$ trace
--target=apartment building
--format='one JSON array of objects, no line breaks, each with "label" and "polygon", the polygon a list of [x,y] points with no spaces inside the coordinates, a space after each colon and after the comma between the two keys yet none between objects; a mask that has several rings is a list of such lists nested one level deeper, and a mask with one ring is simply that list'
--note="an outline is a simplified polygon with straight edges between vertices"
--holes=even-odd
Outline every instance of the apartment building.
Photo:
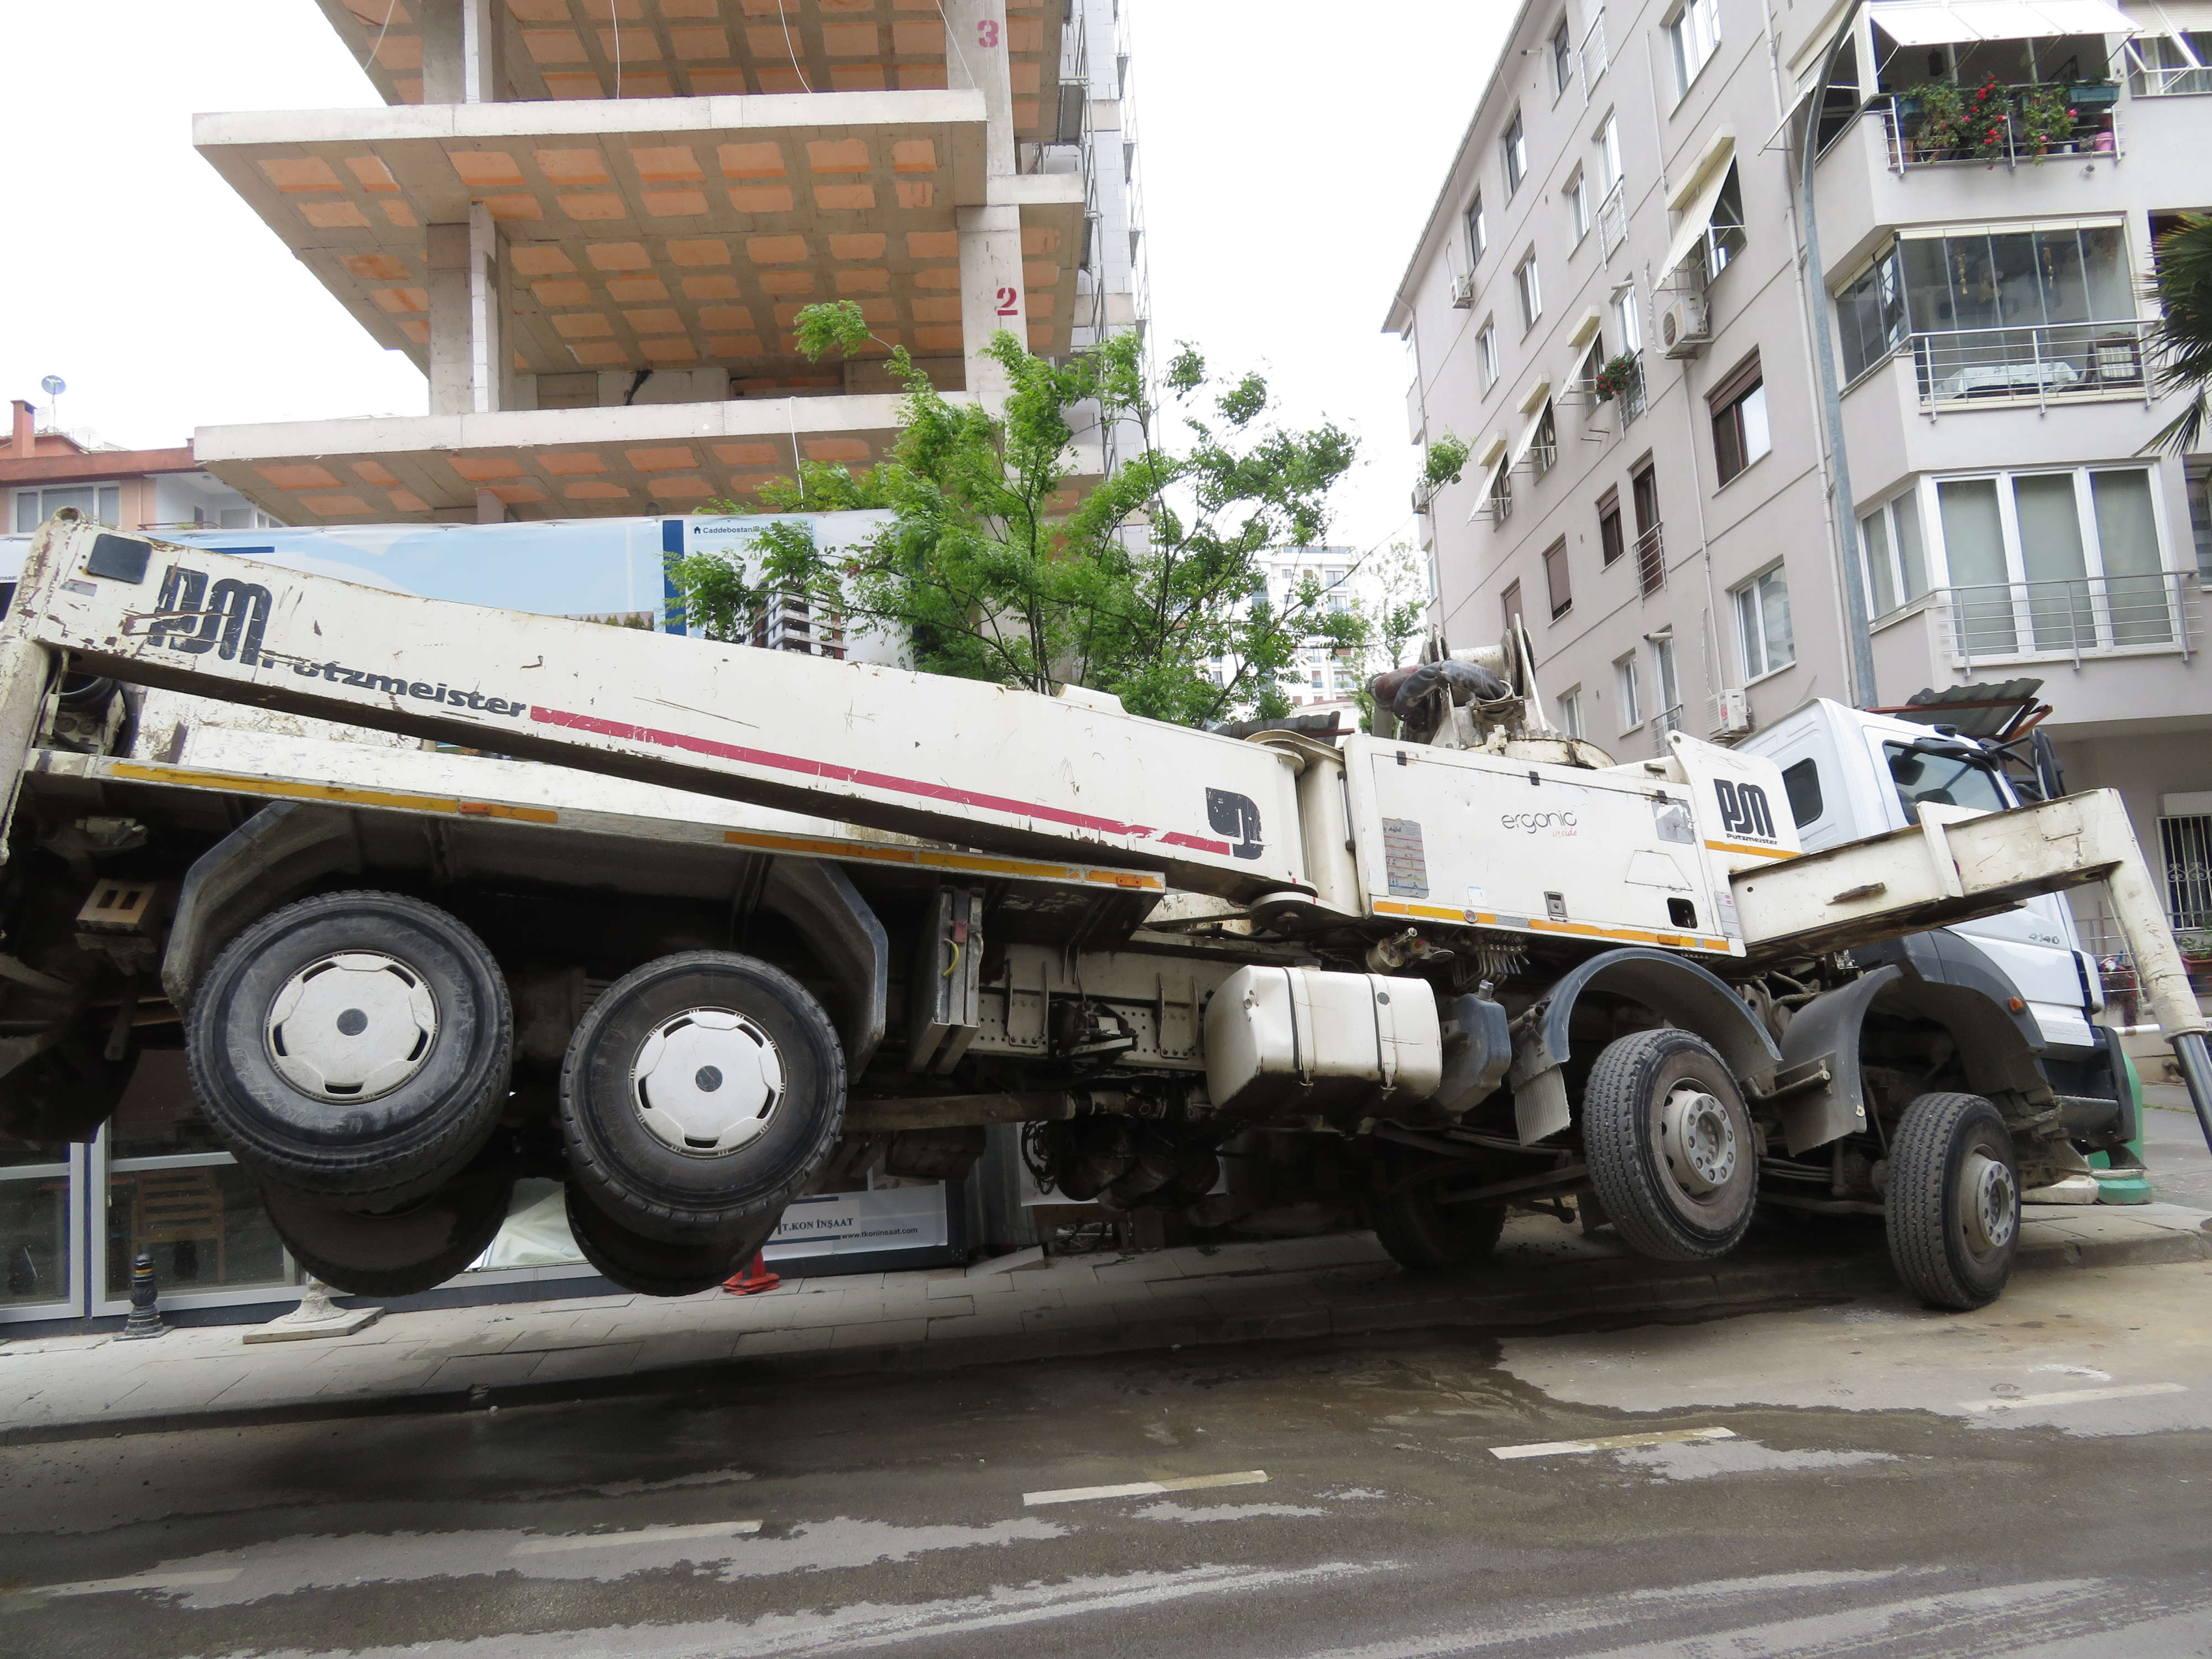
[{"label": "apartment building", "polygon": [[[135,450],[103,443],[85,432],[70,433],[40,418],[36,406],[26,399],[12,400],[9,434],[0,448],[0,490],[5,493],[5,518],[0,533],[27,534],[64,507],[75,508],[91,519],[118,529],[253,529],[270,520],[248,501],[203,469],[190,446]],[[13,580],[13,572],[0,562],[0,580]]]},{"label": "apartment building", "polygon": [[[1004,373],[982,353],[1001,328],[1042,355],[1060,356],[1142,320],[1145,303],[1134,143],[1121,98],[1128,62],[1113,0],[319,0],[385,99],[386,107],[205,115],[195,122],[197,149],[374,338],[416,362],[429,381],[423,415],[203,428],[195,447],[214,472],[287,524],[483,520],[686,512],[708,499],[746,500],[803,459],[862,466],[881,460],[896,434],[899,392],[882,359],[903,344],[943,392],[989,402],[1004,392]],[[811,362],[799,353],[792,328],[805,303],[855,301],[878,337],[850,362]],[[1102,466],[1113,434],[1091,433],[1087,458]]]},{"label": "apartment building", "polygon": [[[1877,0],[1790,4],[1782,0],[1527,1],[1467,132],[1385,323],[1409,342],[1413,441],[1457,434],[1474,448],[1462,481],[1433,492],[1422,520],[1451,645],[1488,641],[1510,614],[1528,625],[1558,723],[1628,759],[1655,752],[1674,728],[1727,740],[1818,696],[1894,707],[1924,690],[2038,678],[2069,786],[2121,788],[2183,926],[2212,926],[2212,687],[2202,592],[2212,573],[2204,456],[2144,453],[2170,414],[2144,345],[2154,237],[2175,213],[2212,206],[2212,37],[2206,8],[2066,0]],[[1824,419],[1817,330],[1832,341],[1838,418]],[[1800,189],[1808,112],[1817,155],[1809,204]]]}]

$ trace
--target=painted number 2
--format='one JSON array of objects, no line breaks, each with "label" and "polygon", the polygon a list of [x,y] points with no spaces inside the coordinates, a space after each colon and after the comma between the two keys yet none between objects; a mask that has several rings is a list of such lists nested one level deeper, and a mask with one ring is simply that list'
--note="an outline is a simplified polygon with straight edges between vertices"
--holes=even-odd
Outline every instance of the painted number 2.
[{"label": "painted number 2", "polygon": [[997,308],[995,315],[1007,317],[1018,315],[1019,295],[1018,289],[1012,287],[1001,287],[996,290]]},{"label": "painted number 2", "polygon": [[995,48],[1000,43],[1000,23],[994,19],[983,19],[977,21],[976,27],[978,45],[985,48]]}]

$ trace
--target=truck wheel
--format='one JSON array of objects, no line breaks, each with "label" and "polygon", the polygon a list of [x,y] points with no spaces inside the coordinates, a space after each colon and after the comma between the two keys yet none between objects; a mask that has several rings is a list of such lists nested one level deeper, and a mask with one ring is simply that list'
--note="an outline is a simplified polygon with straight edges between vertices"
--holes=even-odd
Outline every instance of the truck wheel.
[{"label": "truck wheel", "polygon": [[829,1015],[806,990],[782,970],[735,952],[705,951],[671,955],[644,965],[615,983],[590,1008],[573,1035],[562,1066],[559,1109],[572,1175],[592,1205],[627,1230],[672,1244],[726,1243],[775,1218],[807,1184],[835,1145],[842,1127],[846,1094],[845,1056]]},{"label": "truck wheel", "polygon": [[630,1291],[655,1297],[679,1297],[713,1289],[732,1275],[751,1255],[773,1227],[733,1242],[674,1244],[641,1236],[606,1217],[570,1182],[565,1200],[570,1231],[586,1261],[599,1274]]},{"label": "truck wheel", "polygon": [[337,1290],[366,1296],[398,1297],[418,1293],[441,1285],[466,1269],[490,1244],[507,1215],[513,1186],[510,1175],[466,1176],[396,1212],[368,1215],[319,1204],[280,1187],[263,1187],[262,1198],[274,1227],[289,1252],[306,1271]]},{"label": "truck wheel", "polygon": [[1891,1143],[1885,1221],[1893,1265],[1907,1288],[1929,1305],[1959,1310],[1976,1310],[1996,1299],[2008,1279],[2020,1232],[2020,1188],[2009,1131],[1996,1107],[1984,1097],[1941,1091],[1920,1096],[1909,1103]]},{"label": "truck wheel", "polygon": [[513,1023],[505,979],[488,949],[458,920],[421,901],[388,893],[355,891],[311,896],[260,918],[227,947],[195,991],[188,1014],[187,1058],[191,1083],[210,1120],[240,1161],[266,1180],[357,1211],[388,1211],[436,1189],[466,1165],[489,1139],[506,1100]]},{"label": "truck wheel", "polygon": [[1687,1030],[1668,1028],[1633,1033],[1601,1051],[1587,1082],[1583,1098],[1583,1133],[1592,1182],[1606,1214],[1631,1249],[1656,1260],[1686,1261],[1720,1257],[1738,1244],[1752,1222],[1757,1195],[1759,1139],[1726,1063],[1710,1044]]},{"label": "truck wheel", "polygon": [[1374,1164],[1375,1182],[1368,1206],[1376,1237],[1395,1261],[1413,1271],[1430,1271],[1468,1267],[1487,1259],[1495,1249],[1505,1219],[1506,1205],[1484,1202],[1457,1204],[1438,1201],[1449,1196],[1449,1178],[1426,1181],[1394,1191],[1431,1161],[1413,1149],[1379,1143]]}]

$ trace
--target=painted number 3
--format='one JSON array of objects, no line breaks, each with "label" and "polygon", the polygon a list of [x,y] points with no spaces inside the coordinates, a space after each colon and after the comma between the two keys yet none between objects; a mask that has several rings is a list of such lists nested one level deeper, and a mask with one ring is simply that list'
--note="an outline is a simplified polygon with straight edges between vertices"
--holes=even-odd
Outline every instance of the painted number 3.
[{"label": "painted number 3", "polygon": [[1000,44],[1000,23],[994,19],[978,20],[976,26],[978,44],[983,48],[994,48]]},{"label": "painted number 3", "polygon": [[997,308],[995,315],[1003,317],[1014,316],[1018,313],[1018,290],[1012,287],[1001,287],[996,290]]}]

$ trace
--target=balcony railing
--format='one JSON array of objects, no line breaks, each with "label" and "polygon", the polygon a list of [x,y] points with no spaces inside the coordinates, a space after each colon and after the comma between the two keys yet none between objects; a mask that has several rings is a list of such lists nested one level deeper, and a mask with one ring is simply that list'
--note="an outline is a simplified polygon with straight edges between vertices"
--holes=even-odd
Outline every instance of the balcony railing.
[{"label": "balcony railing", "polygon": [[[1986,125],[1969,133],[1946,131],[1929,118],[1924,92],[1905,92],[1881,96],[1868,103],[1867,114],[1881,118],[1887,130],[1890,165],[1894,171],[1945,164],[2012,167],[2072,155],[2120,155],[2121,136],[2117,112],[2118,82],[2084,82],[2064,88],[2023,85],[2004,88],[2004,108]],[[2062,138],[2051,131],[2037,132],[2027,107],[2032,96],[2054,89],[2064,92],[2073,117],[2070,131]],[[1971,100],[1975,89],[1966,88],[1963,94]]]},{"label": "balcony railing", "polygon": [[1599,206],[1596,220],[1601,246],[1601,257],[1607,258],[1626,240],[1628,230],[1623,181],[1617,180],[1607,191]]},{"label": "balcony railing", "polygon": [[1583,40],[1579,53],[1583,96],[1587,103],[1594,95],[1593,88],[1609,66],[1604,8],[1601,5],[1597,9]]},{"label": "balcony railing", "polygon": [[2193,573],[2167,571],[2152,574],[2085,577],[1956,586],[1936,592],[1954,661],[1963,669],[1993,661],[2070,659],[2077,666],[2084,659],[2145,654],[2193,654],[2199,623],[2198,580]]},{"label": "balcony railing", "polygon": [[1902,348],[1914,357],[1923,406],[1932,409],[1993,401],[2032,402],[2042,408],[2053,402],[2129,396],[2151,398],[2155,394],[2147,358],[2146,320],[2129,319],[1933,331],[1911,335]]},{"label": "balcony railing", "polygon": [[1682,728],[1683,706],[1679,702],[1662,711],[1649,722],[1655,757],[1664,758],[1669,754],[1668,738],[1670,734]]},{"label": "balcony railing", "polygon": [[1655,524],[1636,538],[1634,549],[1641,595],[1648,597],[1661,591],[1665,586],[1666,562],[1662,524]]}]

